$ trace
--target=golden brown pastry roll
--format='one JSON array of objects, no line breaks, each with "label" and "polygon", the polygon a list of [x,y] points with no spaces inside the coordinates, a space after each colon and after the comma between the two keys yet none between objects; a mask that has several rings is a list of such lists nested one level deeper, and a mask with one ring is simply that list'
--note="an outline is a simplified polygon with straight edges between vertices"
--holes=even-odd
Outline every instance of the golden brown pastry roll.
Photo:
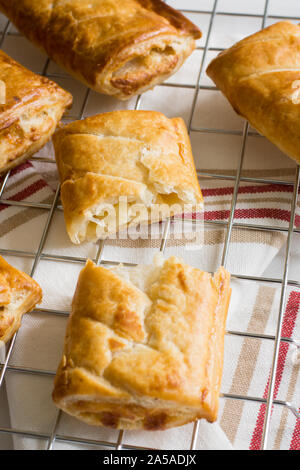
[{"label": "golden brown pastry roll", "polygon": [[53,2],[53,0],[0,0],[0,10],[9,17],[16,27],[29,39],[45,51],[55,61],[84,83],[96,91],[115,96],[120,99],[127,99],[160,83],[179,69],[185,60],[195,48],[195,39],[202,37],[199,29],[180,13],[159,0],[61,0]]},{"label": "golden brown pastry roll", "polygon": [[56,132],[53,139],[57,163],[62,184],[61,195],[67,230],[72,242],[78,244],[86,240],[93,241],[114,234],[119,230],[135,224],[154,223],[171,215],[183,213],[185,205],[189,205],[191,212],[202,208],[203,200],[196,173],[190,142],[184,122],[181,118],[169,119],[159,112],[145,111],[118,111],[102,114],[69,124]]},{"label": "golden brown pastry roll", "polygon": [[99,267],[89,260],[80,274],[72,305],[72,312],[68,323],[63,356],[56,375],[53,396],[55,404],[64,411],[90,424],[125,429],[160,430],[185,424],[202,417],[212,422],[217,418],[220,387],[222,374],[225,325],[230,298],[230,274],[222,267],[214,276],[185,264],[178,258],[172,257],[167,260],[157,259],[154,265],[129,268],[121,266],[110,269]]},{"label": "golden brown pastry roll", "polygon": [[42,147],[51,137],[64,112],[72,103],[72,96],[53,82],[28,70],[12,59],[0,50],[0,172],[3,172],[19,164],[29,158]]},{"label": "golden brown pastry roll", "polygon": [[266,137],[288,155],[299,163],[300,159],[300,26],[284,21],[272,25],[261,31],[242,40],[229,49],[218,55],[208,66],[207,73],[228,99],[237,113],[246,118],[257,131]]},{"label": "golden brown pastry roll", "polygon": [[23,272],[13,267],[9,264],[0,256],[0,342],[7,342],[20,327],[23,314],[27,313],[33,309],[35,305],[41,302],[42,298],[42,291],[39,285],[29,276]]}]

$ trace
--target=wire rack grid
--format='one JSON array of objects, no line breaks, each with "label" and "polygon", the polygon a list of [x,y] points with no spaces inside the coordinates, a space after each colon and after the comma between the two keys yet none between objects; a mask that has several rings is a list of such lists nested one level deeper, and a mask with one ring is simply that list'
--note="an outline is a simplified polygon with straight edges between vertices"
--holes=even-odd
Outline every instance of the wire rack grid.
[{"label": "wire rack grid", "polygon": [[[262,29],[266,24],[267,19],[279,19],[300,20],[300,17],[268,15],[270,0],[265,0],[263,13],[258,14],[221,11],[218,7],[219,0],[213,0],[212,10],[188,9],[180,9],[184,13],[209,15],[209,24],[204,45],[196,48],[202,51],[202,57],[196,83],[192,85],[187,83],[164,83],[159,86],[186,88],[192,88],[194,93],[188,123],[189,133],[194,132],[204,133],[240,135],[242,139],[238,167],[235,175],[219,174],[197,170],[199,177],[234,181],[234,188],[229,218],[227,222],[217,221],[204,221],[204,225],[223,227],[226,232],[222,256],[222,265],[226,267],[232,232],[234,228],[246,230],[258,230],[272,232],[284,232],[287,236],[284,267],[282,277],[278,278],[232,274],[233,277],[256,282],[266,282],[277,285],[281,285],[281,294],[277,322],[276,335],[269,335],[228,330],[227,335],[241,336],[273,341],[274,345],[273,352],[272,365],[267,398],[222,393],[221,397],[228,400],[238,400],[264,404],[266,408],[261,446],[262,450],[268,448],[271,414],[274,405],[284,407],[290,410],[296,418],[300,420],[300,415],[295,406],[289,402],[274,399],[274,391],[276,375],[278,364],[280,342],[297,343],[292,339],[281,335],[286,296],[288,286],[300,287],[300,282],[289,278],[289,263],[292,238],[294,232],[300,233],[294,226],[300,179],[300,168],[296,167],[294,182],[289,182],[282,180],[251,177],[243,177],[242,173],[247,137],[253,133],[246,121],[242,131],[214,128],[196,127],[192,125],[198,96],[201,90],[217,90],[214,86],[201,85],[200,81],[204,72],[205,62],[208,52],[213,51],[218,52],[224,49],[210,46],[211,35],[215,19],[218,15],[222,16],[251,17],[260,18]],[[276,184],[293,186],[293,194],[290,211],[290,221],[288,227],[240,223],[235,221],[235,214],[239,188],[241,182],[247,182],[263,184]],[[18,207],[42,209],[48,214],[38,248],[36,252],[17,250],[0,249],[0,253],[5,255],[34,259],[30,275],[34,277],[40,260],[59,261],[84,264],[87,258],[45,253],[44,247],[56,211],[61,211],[63,207],[59,203],[60,186],[56,190],[52,204],[27,202],[20,202],[2,198],[10,173],[9,171],[2,179],[0,186],[0,205],[9,205]],[[120,431],[116,442],[79,438],[58,433],[58,426],[63,412],[58,411],[50,434],[41,433],[23,429],[0,427],[0,433],[36,439],[46,440],[48,450],[53,449],[55,441],[93,446],[97,448],[126,449],[147,449],[147,447],[123,444],[124,431]],[[0,388],[3,384],[7,371],[40,376],[54,376],[52,371],[43,370],[11,365],[10,361],[17,337],[17,332],[7,347],[4,361],[0,363]],[[66,119],[75,120],[84,118],[90,90],[86,89],[81,109],[78,115],[69,115]],[[102,259],[105,242],[101,241],[98,245],[97,254],[94,260],[98,264],[116,264],[116,262]],[[161,241],[160,252],[164,251],[167,244],[171,220],[166,220]],[[43,69],[42,74],[53,79],[63,77],[63,74],[49,72],[50,59],[46,59]],[[20,34],[10,30],[11,24],[7,21],[1,35],[0,48],[7,36]],[[199,422],[195,422],[191,436],[190,449],[195,449],[199,430]],[[50,309],[36,309],[35,312],[42,312],[48,315],[58,315],[67,316],[68,312]],[[135,103],[134,109],[142,109],[143,96],[138,96]],[[37,157],[32,157],[33,162],[41,160],[54,164],[54,160]]]}]

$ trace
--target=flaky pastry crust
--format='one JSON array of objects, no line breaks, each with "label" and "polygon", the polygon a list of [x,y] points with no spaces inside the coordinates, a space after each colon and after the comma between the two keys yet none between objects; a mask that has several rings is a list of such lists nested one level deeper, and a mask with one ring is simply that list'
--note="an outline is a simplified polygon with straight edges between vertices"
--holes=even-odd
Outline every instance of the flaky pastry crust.
[{"label": "flaky pastry crust", "polygon": [[99,267],[89,260],[80,274],[72,305],[72,311],[67,328],[63,357],[56,375],[53,396],[54,403],[64,411],[90,424],[125,429],[160,430],[185,424],[199,418],[204,418],[211,422],[217,419],[220,386],[222,374],[225,325],[231,292],[229,274],[223,267],[212,277],[207,273],[189,266],[177,258],[172,257],[156,266],[108,269]]},{"label": "flaky pastry crust", "polygon": [[5,89],[4,98],[0,105],[0,172],[6,171],[18,165],[29,158],[42,147],[52,136],[64,112],[72,103],[72,96],[53,82],[28,70],[12,59],[2,51],[0,51],[0,80]]},{"label": "flaky pastry crust", "polygon": [[29,276],[23,272],[13,267],[9,264],[0,256],[0,342],[7,342],[20,327],[23,314],[27,313],[33,309],[35,305],[41,302],[42,298],[42,291],[39,285]]},{"label": "flaky pastry crust", "polygon": [[[86,240],[95,241],[115,233],[129,224],[152,223],[165,218],[171,205],[176,214],[183,213],[185,203],[191,206],[191,211],[202,208],[203,200],[196,173],[190,142],[184,122],[181,118],[168,119],[162,113],[151,111],[117,111],[102,114],[69,124],[56,132],[53,139],[56,157],[61,183],[61,195],[67,230],[72,242],[77,244]],[[117,226],[106,218],[105,226],[101,216],[109,205],[115,209],[118,217]],[[147,210],[137,215],[134,210],[130,213],[131,208],[140,204]],[[120,197],[126,197],[128,204],[123,211]],[[149,212],[153,204],[157,204],[157,211]]]},{"label": "flaky pastry crust", "polygon": [[254,128],[276,145],[285,153],[299,163],[300,159],[300,26],[284,21],[272,25],[257,33],[244,39],[217,56],[208,66],[207,73],[227,98],[237,113],[246,118]]},{"label": "flaky pastry crust", "polygon": [[156,85],[178,70],[185,60],[192,52],[195,47],[195,39],[202,37],[200,30],[181,14],[160,0],[0,0],[0,10],[7,15],[23,34],[46,52],[51,58],[77,78],[96,91],[114,96],[120,99],[127,99]]}]

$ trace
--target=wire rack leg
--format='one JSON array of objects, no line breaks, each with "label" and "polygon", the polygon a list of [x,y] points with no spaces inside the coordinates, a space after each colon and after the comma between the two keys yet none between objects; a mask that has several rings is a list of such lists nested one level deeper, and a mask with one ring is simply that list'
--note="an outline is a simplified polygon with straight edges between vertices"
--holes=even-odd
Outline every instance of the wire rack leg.
[{"label": "wire rack leg", "polygon": [[249,125],[247,121],[244,126],[243,138],[242,145],[239,162],[234,189],[229,217],[224,246],[223,249],[221,265],[226,267],[231,236],[232,232],[235,213],[239,188],[240,184],[241,173],[243,165],[246,145],[247,138]]}]

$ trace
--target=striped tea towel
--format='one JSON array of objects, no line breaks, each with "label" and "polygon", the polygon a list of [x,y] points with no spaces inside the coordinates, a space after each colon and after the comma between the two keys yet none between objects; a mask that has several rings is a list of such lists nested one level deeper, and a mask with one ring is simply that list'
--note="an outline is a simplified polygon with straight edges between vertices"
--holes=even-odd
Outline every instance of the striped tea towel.
[{"label": "striped tea towel", "polygon": [[[47,309],[54,309],[68,312],[79,272],[83,264],[56,262],[43,256],[34,278],[43,286],[44,298],[41,309],[24,317],[10,361],[11,365],[55,372],[61,354],[67,316],[47,314]],[[50,435],[57,411],[51,401],[53,375],[28,375],[12,371],[7,371],[6,382],[11,424],[15,428]],[[222,393],[235,393],[263,397],[266,392],[270,363],[265,359],[272,354],[272,340],[259,340],[232,335],[226,335],[225,362]],[[264,408],[256,404],[221,398],[219,423],[211,425],[201,421],[197,448],[202,449],[256,448],[260,442]],[[231,331],[244,331],[274,334],[279,298],[279,289],[249,281],[233,279],[233,293],[227,327]],[[284,244],[286,234],[279,232],[267,232],[237,228],[233,230],[228,259],[228,268],[234,274],[261,275]],[[235,221],[239,222],[281,226],[287,226],[291,187],[269,185],[264,193],[260,185],[241,183]],[[49,212],[40,208],[26,208],[19,206],[1,205],[0,218],[0,248],[14,255],[21,250],[33,254],[37,249]],[[198,227],[203,234],[193,242],[177,241],[172,235],[166,249],[166,255],[176,254],[197,267],[211,271],[217,269],[221,260],[226,226],[206,225]],[[50,204],[54,196],[53,165],[47,185],[48,172],[43,165],[26,163],[12,172],[2,198],[22,202]],[[108,240],[105,245],[103,260],[137,263],[150,262],[154,253],[158,251],[161,240]],[[55,213],[43,251],[43,255],[86,257],[96,257],[97,245],[87,244],[77,247],[71,245],[65,231],[62,211],[58,209]],[[180,428],[159,433],[126,432],[122,443],[167,449],[189,449],[193,424]],[[211,222],[227,220],[234,183],[204,179],[201,183],[206,204],[204,219]],[[272,433],[272,446],[299,448],[298,430],[293,416],[284,408],[275,407],[273,420],[277,420]],[[116,442],[116,431],[101,428],[97,429],[82,424],[69,416],[63,415],[58,432],[65,435]],[[280,352],[281,371],[277,378],[277,393],[286,393],[286,398],[298,405],[296,396],[298,369],[289,359],[286,342]],[[298,294],[291,291],[287,308],[285,327],[285,336],[292,335],[291,324],[297,331]],[[14,436],[13,443],[16,448],[36,449],[45,447],[45,441]],[[30,272],[33,258],[28,256],[9,256],[5,254],[6,259],[20,269]],[[57,449],[67,446],[57,441]]]}]

